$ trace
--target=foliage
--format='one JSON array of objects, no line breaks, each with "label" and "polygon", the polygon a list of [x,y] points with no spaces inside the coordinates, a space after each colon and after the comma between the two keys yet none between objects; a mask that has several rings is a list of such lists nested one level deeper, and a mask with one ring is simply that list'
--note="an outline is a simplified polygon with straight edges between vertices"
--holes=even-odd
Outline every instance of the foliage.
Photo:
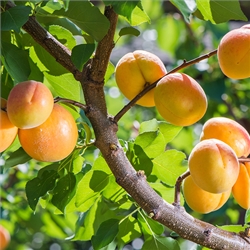
[{"label": "foliage", "polygon": [[[108,1],[98,2],[61,0],[57,1],[15,1],[16,7],[5,9],[6,2],[2,1],[1,30],[2,65],[1,70],[1,97],[7,98],[11,89],[19,82],[31,79],[43,82],[52,91],[54,98],[58,96],[85,103],[80,83],[46,51],[32,39],[30,35],[21,29],[30,16],[35,16],[39,23],[72,52],[71,60],[80,71],[94,53],[97,44],[107,34],[110,23],[103,13],[104,5],[112,5],[119,16],[115,39],[115,46],[105,78],[105,92],[109,115],[115,115],[127,102],[117,89],[113,74],[114,66],[125,51],[135,47],[152,51],[159,54],[169,70],[176,66],[183,59],[191,59],[217,47],[220,39],[230,28],[227,21],[234,20],[247,21],[238,1],[171,1],[181,14],[171,14],[164,10],[164,1]],[[93,146],[94,136],[91,124],[83,111],[70,105],[68,109],[77,121],[79,132],[78,146],[70,156],[60,162],[52,163],[37,162],[29,157],[20,146],[18,139],[1,155],[1,223],[7,227],[13,236],[9,249],[48,249],[51,244],[60,244],[62,249],[87,249],[92,245],[94,249],[120,249],[141,237],[145,240],[142,249],[169,249],[177,250],[188,243],[157,222],[151,219],[117,183],[110,169],[99,151]],[[155,109],[136,106],[126,113],[119,122],[118,135],[124,151],[136,170],[144,171],[151,187],[170,204],[174,201],[174,186],[177,178],[187,170],[186,159],[199,136],[202,123],[210,117],[222,115],[244,122],[249,131],[250,120],[245,118],[250,116],[250,80],[233,81],[222,74],[214,57],[182,70],[197,79],[205,91],[209,100],[209,107],[207,113],[199,123],[187,128],[178,127],[163,121]],[[186,206],[187,210],[194,216],[221,226],[225,229],[236,232],[244,230],[244,226],[237,226],[238,223],[249,223],[249,210],[243,222],[239,220],[244,213],[231,198],[222,209],[208,215],[202,216],[193,212]],[[191,249],[201,249],[196,245]],[[65,237],[73,241],[64,241]],[[232,225],[223,226],[227,223]]]}]

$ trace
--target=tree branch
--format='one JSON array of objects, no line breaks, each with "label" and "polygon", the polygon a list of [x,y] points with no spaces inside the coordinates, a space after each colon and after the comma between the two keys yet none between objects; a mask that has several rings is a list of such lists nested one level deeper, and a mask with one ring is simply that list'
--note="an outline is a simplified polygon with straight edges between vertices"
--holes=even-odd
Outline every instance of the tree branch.
[{"label": "tree branch", "polygon": [[[84,92],[86,104],[89,108],[88,116],[94,129],[96,137],[96,145],[100,150],[102,154],[117,180],[117,183],[123,187],[133,198],[148,214],[152,214],[154,219],[171,229],[184,238],[213,249],[240,249],[245,250],[250,249],[250,244],[237,234],[222,230],[210,224],[206,223],[194,218],[185,212],[184,208],[172,205],[164,201],[148,184],[143,171],[136,172],[132,165],[128,160],[117,138],[117,124],[108,116],[103,88],[104,76],[113,46],[113,38],[117,21],[117,15],[111,7],[106,7],[105,12],[106,17],[110,20],[110,29],[108,33],[98,45],[95,56],[85,67],[82,74],[75,68],[70,59],[70,51],[62,45],[38,24],[34,17],[30,17],[28,22],[24,25],[24,29],[42,46],[53,56],[81,82]],[[40,35],[36,35],[38,31]]]}]

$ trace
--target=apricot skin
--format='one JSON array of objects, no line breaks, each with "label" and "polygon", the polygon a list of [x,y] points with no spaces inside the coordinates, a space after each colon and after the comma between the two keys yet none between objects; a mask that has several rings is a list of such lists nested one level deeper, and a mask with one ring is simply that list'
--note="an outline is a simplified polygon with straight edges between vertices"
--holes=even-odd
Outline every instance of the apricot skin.
[{"label": "apricot skin", "polygon": [[243,164],[244,163],[240,163],[240,170],[238,178],[232,189],[232,193],[234,197],[234,198],[241,207],[245,209],[249,209],[250,207],[250,162],[246,162]]},{"label": "apricot skin", "polygon": [[195,182],[199,187],[208,192],[215,193],[222,193],[231,190],[237,179],[239,174],[239,163],[236,155],[232,148],[225,143],[219,140],[215,139],[208,139],[198,143],[193,149],[189,157],[188,162],[190,173]]},{"label": "apricot skin", "polygon": [[10,234],[8,230],[7,232],[7,229],[1,225],[0,226],[0,250],[2,250],[6,249],[9,244],[10,240]]},{"label": "apricot skin", "polygon": [[18,135],[21,144],[26,153],[30,155],[34,159],[39,161],[50,162],[54,162],[59,161],[67,157],[73,150],[76,144],[78,136],[78,132],[76,124],[71,114],[63,107],[57,104],[54,104],[54,107],[50,116],[44,123],[37,127],[30,129],[19,129]]},{"label": "apricot skin", "polygon": [[217,210],[223,206],[226,202],[230,196],[231,192],[231,190],[221,193],[218,194],[206,192],[198,186],[196,185],[191,176],[189,176],[184,180],[183,187],[183,194],[186,202],[191,209],[196,212],[204,214],[212,212]]},{"label": "apricot skin", "polygon": [[235,79],[242,79],[250,77],[250,29],[246,24],[242,27],[229,32],[222,38],[218,47],[218,54],[217,52],[219,64],[222,71],[227,77]]},{"label": "apricot skin", "polygon": [[32,128],[38,126],[47,120],[52,110],[54,102],[53,97],[49,89],[43,84],[39,82],[33,81],[26,81],[20,83],[15,86],[11,91],[8,98],[7,103],[8,108],[7,109],[8,116],[11,122],[16,126],[23,129]]},{"label": "apricot skin", "polygon": [[[115,76],[118,87],[127,99],[131,100],[137,95],[144,89],[146,85],[153,83],[166,74],[167,72],[163,63],[157,56],[149,52],[141,50],[137,50],[130,53],[125,54],[119,61],[116,66],[115,72]],[[141,98],[135,103],[142,106],[149,107],[155,106],[154,99],[154,89],[152,89]]]},{"label": "apricot skin", "polygon": [[241,125],[237,122],[231,119],[224,117],[216,117],[209,119],[203,126],[202,132],[200,138],[200,140],[210,139],[215,138],[213,139],[218,139],[224,142],[230,146],[235,152],[238,157],[247,157],[250,153],[250,137],[246,129]]},{"label": "apricot skin", "polygon": [[17,136],[18,128],[11,123],[9,119],[6,111],[3,110],[1,110],[6,108],[7,101],[5,99],[1,98],[1,105],[0,128],[0,152],[2,152],[5,150],[12,144],[16,137]]},{"label": "apricot skin", "polygon": [[154,95],[155,103],[157,109],[161,116],[167,121],[175,125],[180,126],[188,126],[193,124],[202,118],[206,111],[207,107],[207,99],[205,94],[203,90],[199,84],[191,77],[185,74],[181,73],[172,73],[162,78],[158,83],[155,89]]}]

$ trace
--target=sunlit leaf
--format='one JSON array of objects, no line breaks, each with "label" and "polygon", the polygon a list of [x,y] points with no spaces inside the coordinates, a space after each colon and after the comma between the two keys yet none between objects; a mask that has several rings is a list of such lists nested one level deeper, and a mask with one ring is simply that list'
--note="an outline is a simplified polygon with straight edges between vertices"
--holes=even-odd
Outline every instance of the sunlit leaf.
[{"label": "sunlit leaf", "polygon": [[236,232],[234,233],[244,232],[247,227],[247,224],[246,226],[238,225],[225,225],[223,226],[218,226],[219,228],[230,232]]},{"label": "sunlit leaf", "polygon": [[250,223],[250,209],[248,209],[247,211],[246,209],[245,218],[245,224]]}]

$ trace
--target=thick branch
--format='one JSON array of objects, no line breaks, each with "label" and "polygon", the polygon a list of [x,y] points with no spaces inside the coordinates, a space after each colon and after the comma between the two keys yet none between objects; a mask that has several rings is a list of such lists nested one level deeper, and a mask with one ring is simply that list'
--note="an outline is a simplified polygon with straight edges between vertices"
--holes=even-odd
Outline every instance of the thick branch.
[{"label": "thick branch", "polygon": [[[117,15],[110,7],[106,7],[105,13],[111,24],[109,32],[99,44],[94,58],[86,66],[83,72],[83,75],[80,80],[84,91],[86,104],[89,108],[88,116],[94,129],[96,137],[96,144],[116,178],[119,185],[121,185],[148,214],[153,214],[153,218],[176,232],[182,237],[213,249],[239,249],[245,250],[250,249],[250,244],[237,234],[221,230],[214,226],[196,219],[191,216],[181,207],[172,205],[164,201],[148,184],[145,176],[143,172],[136,172],[128,160],[122,148],[119,143],[116,133],[118,128],[116,123],[108,116],[103,88],[103,82],[104,76],[113,46],[113,38],[116,26],[117,19]],[[32,16],[24,27],[27,32],[66,68],[75,75],[79,73],[75,68],[70,59],[70,52],[54,38],[48,35],[47,31],[42,30],[40,25],[37,22]],[[77,75],[78,80],[81,75]],[[36,35],[38,31],[40,35]]]}]

